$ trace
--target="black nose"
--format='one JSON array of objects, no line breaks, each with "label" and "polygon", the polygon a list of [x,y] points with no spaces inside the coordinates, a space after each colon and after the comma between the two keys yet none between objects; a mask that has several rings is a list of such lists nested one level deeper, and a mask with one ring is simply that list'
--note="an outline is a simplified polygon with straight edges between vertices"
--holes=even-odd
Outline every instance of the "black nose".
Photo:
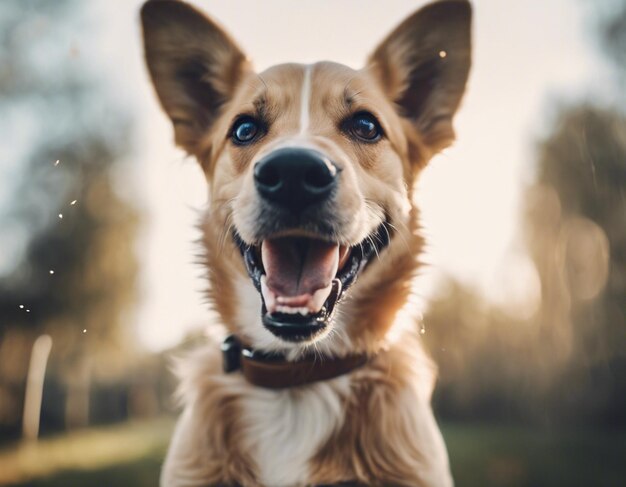
[{"label": "black nose", "polygon": [[258,192],[267,201],[294,211],[299,211],[310,205],[324,201],[330,197],[337,183],[338,168],[324,155],[311,149],[295,148],[283,148],[272,152],[257,163],[254,169],[255,184]]}]

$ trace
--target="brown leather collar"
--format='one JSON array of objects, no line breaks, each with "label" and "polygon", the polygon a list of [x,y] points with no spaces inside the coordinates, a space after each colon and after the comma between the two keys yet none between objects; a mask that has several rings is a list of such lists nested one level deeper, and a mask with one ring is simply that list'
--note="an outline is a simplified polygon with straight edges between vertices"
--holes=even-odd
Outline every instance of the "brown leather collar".
[{"label": "brown leather collar", "polygon": [[223,367],[226,374],[240,369],[245,378],[253,385],[271,389],[282,389],[299,386],[338,377],[364,365],[369,358],[364,354],[354,354],[343,357],[327,358],[311,355],[306,356],[296,361],[288,361],[281,355],[268,354],[256,351],[249,347],[243,346],[235,335],[231,335],[224,340],[221,347],[223,355]]}]

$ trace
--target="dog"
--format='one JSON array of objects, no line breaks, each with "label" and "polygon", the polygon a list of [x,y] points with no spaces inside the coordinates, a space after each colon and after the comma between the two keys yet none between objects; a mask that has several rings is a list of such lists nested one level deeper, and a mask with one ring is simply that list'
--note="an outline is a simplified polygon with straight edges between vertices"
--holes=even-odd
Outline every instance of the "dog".
[{"label": "dog", "polygon": [[275,487],[350,485],[447,487],[453,485],[446,449],[429,404],[437,371],[422,348],[418,326],[410,317],[408,301],[423,245],[414,198],[416,178],[431,158],[454,141],[453,118],[462,100],[471,63],[471,6],[467,0],[444,0],[425,6],[406,19],[375,48],[361,71],[331,62],[278,65],[256,74],[245,54],[221,27],[191,6],[175,0],[149,0],[141,9],[145,59],[158,99],[173,124],[175,142],[199,162],[206,178],[211,199],[201,224],[211,303],[228,335],[222,344],[210,342],[193,352],[179,369],[183,407],[161,472],[162,487],[218,486]]}]

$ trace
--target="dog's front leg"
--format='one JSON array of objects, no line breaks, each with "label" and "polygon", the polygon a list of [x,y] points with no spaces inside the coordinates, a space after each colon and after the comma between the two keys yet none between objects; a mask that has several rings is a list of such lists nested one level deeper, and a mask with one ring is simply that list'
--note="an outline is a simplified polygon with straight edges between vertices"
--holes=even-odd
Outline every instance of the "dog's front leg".
[{"label": "dog's front leg", "polygon": [[[262,487],[254,479],[249,464],[244,462],[244,456],[230,455],[225,451],[211,447],[210,433],[207,429],[207,418],[201,419],[198,412],[192,405],[188,405],[178,421],[166,457],[160,476],[160,487]],[[238,458],[242,461],[232,461],[232,458]]]},{"label": "dog's front leg", "polygon": [[208,466],[214,462],[206,462],[205,455],[209,456],[209,452],[203,451],[207,448],[202,446],[202,442],[197,430],[194,431],[192,418],[193,414],[192,408],[187,408],[178,421],[161,471],[160,482],[161,487],[205,487],[209,485],[218,485],[215,476],[218,472],[212,472]]}]

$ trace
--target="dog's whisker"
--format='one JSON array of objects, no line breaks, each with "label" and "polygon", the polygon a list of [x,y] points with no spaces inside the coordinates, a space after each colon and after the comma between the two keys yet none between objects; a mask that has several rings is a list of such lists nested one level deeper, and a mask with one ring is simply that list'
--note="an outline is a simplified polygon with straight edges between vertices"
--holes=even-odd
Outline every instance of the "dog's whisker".
[{"label": "dog's whisker", "polygon": [[343,94],[343,99],[346,104],[349,108],[354,102],[354,98],[361,94],[363,90],[351,91],[350,89],[350,85],[355,78],[351,77],[346,83],[344,87]]},{"label": "dog's whisker", "polygon": [[233,197],[231,198],[225,198],[214,200],[214,201],[210,208],[210,211],[214,212],[218,212],[224,209],[224,207],[229,206],[237,199],[237,197]]},{"label": "dog's whisker", "polygon": [[230,223],[227,227],[225,231],[223,231],[220,240],[218,250],[219,255],[223,252],[227,238],[231,234],[234,227],[234,223]]},{"label": "dog's whisker", "polygon": [[226,219],[224,223],[224,229],[220,233],[218,244],[218,252],[221,254],[224,248],[226,241],[230,235],[232,235],[234,228],[234,216],[231,212],[231,214],[227,215]]},{"label": "dog's whisker", "polygon": [[362,242],[359,242],[359,245],[361,253],[362,255],[364,252],[364,250]]},{"label": "dog's whisker", "polygon": [[374,241],[374,240],[370,234],[367,238],[369,242],[370,242],[378,260],[380,260],[380,256],[379,254],[378,247]]},{"label": "dog's whisker", "polygon": [[[234,216],[233,212],[229,211],[224,219],[223,230],[219,232],[219,235],[217,239],[218,254],[222,252],[227,238],[232,233],[234,226],[233,220]],[[231,205],[236,200],[235,196],[230,198],[223,198],[214,200],[212,205],[209,208],[210,215],[215,215],[227,209],[232,210]]]},{"label": "dog's whisker", "polygon": [[333,327],[330,332],[328,336],[329,340],[335,339],[339,340],[344,347],[348,348],[350,344],[348,338],[347,338],[345,330],[341,329],[338,328],[340,327]]},{"label": "dog's whisker", "polygon": [[319,357],[320,362],[323,361],[322,354],[318,347],[318,343],[317,342],[313,342],[312,344],[314,349],[314,365]]},{"label": "dog's whisker", "polygon": [[383,229],[387,235],[387,241],[390,241],[391,239],[391,234],[387,228],[387,226],[384,221],[383,224]]},{"label": "dog's whisker", "polygon": [[264,86],[267,91],[268,87],[268,86],[265,80],[260,73],[256,75],[261,82]]},{"label": "dog's whisker", "polygon": [[228,215],[225,222],[224,229],[219,233],[218,242],[218,248],[221,254],[223,247],[223,246],[225,242],[226,236],[230,229],[231,225],[231,215]]},{"label": "dog's whisker", "polygon": [[[400,239],[404,246],[407,251],[411,251],[411,246],[405,234],[399,230],[396,226],[387,220],[383,223],[383,227],[387,233],[389,240],[391,236],[387,226],[394,230],[394,235],[397,235]],[[401,223],[402,227],[406,230],[407,226],[403,223]]]}]

